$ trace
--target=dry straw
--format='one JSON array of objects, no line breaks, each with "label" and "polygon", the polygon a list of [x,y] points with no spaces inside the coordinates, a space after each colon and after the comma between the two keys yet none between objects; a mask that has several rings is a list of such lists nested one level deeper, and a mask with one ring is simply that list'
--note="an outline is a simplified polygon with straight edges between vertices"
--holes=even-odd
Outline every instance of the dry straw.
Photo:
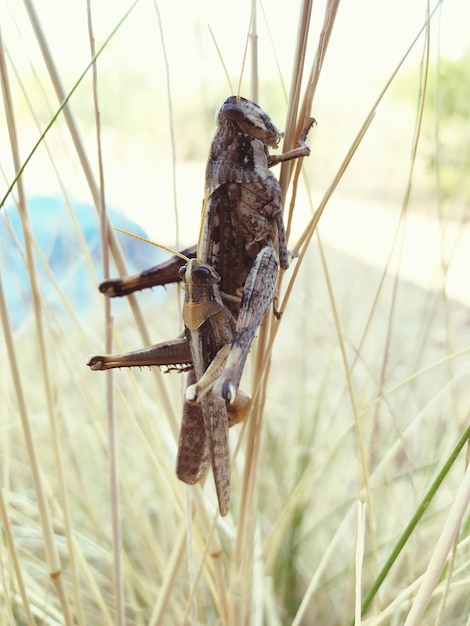
[{"label": "dry straw", "polygon": [[[461,454],[468,441],[467,409],[468,347],[450,342],[450,321],[431,331],[434,309],[427,302],[422,321],[424,344],[445,344],[446,350],[425,358],[396,359],[407,350],[394,339],[400,322],[400,263],[393,282],[389,278],[408,223],[426,119],[431,25],[439,14],[440,2],[424,15],[414,41],[376,91],[314,208],[311,173],[316,171],[315,129],[311,131],[312,155],[307,163],[283,163],[279,175],[283,192],[286,226],[294,259],[279,283],[280,322],[268,313],[253,346],[245,378],[253,399],[249,419],[232,433],[234,482],[231,509],[226,518],[219,518],[211,482],[187,488],[177,481],[174,471],[182,393],[177,375],[165,376],[160,372],[119,372],[106,378],[86,371],[83,360],[90,351],[128,350],[130,341],[148,345],[178,309],[173,300],[163,309],[143,309],[138,297],[129,297],[130,313],[124,324],[112,317],[110,304],[88,324],[73,309],[37,243],[28,215],[28,171],[43,149],[56,175],[77,231],[73,246],[91,269],[91,253],[80,230],[55,151],[54,132],[66,139],[83,176],[83,189],[97,208],[103,243],[103,276],[109,276],[111,259],[120,275],[127,274],[125,260],[107,215],[105,190],[109,185],[101,119],[105,88],[101,61],[145,4],[134,1],[96,51],[93,3],[88,3],[90,62],[72,87],[66,90],[33,0],[24,0],[24,10],[52,87],[50,124],[41,124],[33,97],[0,37],[0,71],[10,157],[2,206],[13,197],[21,219],[24,245],[11,236],[11,245],[20,247],[28,271],[34,327],[22,335],[13,330],[0,274],[0,309],[4,338],[4,371],[0,511],[2,529],[0,622],[7,624],[149,624],[346,624],[443,624],[468,622],[468,531],[469,473]],[[338,192],[411,52],[422,44],[422,64],[407,172],[390,247],[371,291],[363,286],[345,313],[334,255],[316,231]],[[310,1],[300,2],[294,60],[286,95],[284,151],[293,147],[313,109],[315,95],[341,11],[340,2],[326,2],[322,25]],[[174,206],[180,216],[176,181],[178,126],[171,86],[164,15],[155,1],[152,7],[166,69]],[[267,5],[261,26],[256,2],[252,2],[247,50],[240,46],[239,66],[249,67],[250,98],[265,90],[258,67],[260,30],[270,20]],[[91,70],[95,142],[82,140],[72,97],[82,89]],[[16,90],[22,93],[40,137],[31,151],[23,154]],[[39,269],[44,269],[64,305],[67,323],[59,320],[44,301]],[[279,355],[297,332],[305,341],[305,354],[286,364]],[[296,199],[301,192],[312,211],[300,228]],[[370,359],[369,344],[376,341],[377,327],[384,328],[384,343],[373,343],[378,359]],[[443,306],[449,321],[456,310],[443,291]],[[363,315],[359,333],[348,322],[360,311]],[[218,39],[219,55],[224,59],[224,42]],[[282,377],[296,379],[289,390]],[[444,241],[446,224],[439,223]],[[202,198],[193,200],[198,212]]]}]

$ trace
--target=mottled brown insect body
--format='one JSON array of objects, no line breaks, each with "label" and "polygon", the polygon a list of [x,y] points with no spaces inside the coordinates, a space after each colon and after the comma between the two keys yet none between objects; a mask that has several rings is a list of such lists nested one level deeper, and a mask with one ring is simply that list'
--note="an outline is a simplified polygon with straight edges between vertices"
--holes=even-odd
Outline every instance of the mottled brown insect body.
[{"label": "mottled brown insect body", "polygon": [[[313,121],[309,122],[296,148],[284,154],[271,156],[268,149],[277,147],[282,135],[267,114],[257,104],[240,97],[230,96],[217,111],[217,129],[210,149],[205,182],[207,203],[197,250],[197,260],[191,260],[184,270],[178,258],[135,276],[107,281],[100,286],[101,291],[112,297],[127,294],[142,288],[183,280],[185,287],[185,303],[184,307],[185,337],[178,341],[180,353],[189,347],[193,369],[189,374],[180,436],[177,469],[178,476],[187,483],[197,482],[212,464],[221,515],[227,514],[230,495],[230,466],[228,440],[228,426],[242,419],[247,409],[248,398],[238,387],[253,337],[272,301],[275,293],[279,267],[288,268],[288,253],[282,214],[280,184],[269,168],[280,162],[310,155],[304,140]],[[162,343],[146,350],[122,355],[92,357],[88,364],[95,370],[136,364],[135,354],[139,354],[145,364],[149,364],[150,350],[157,365],[161,365]],[[186,256],[194,257],[196,251],[192,248]]]}]

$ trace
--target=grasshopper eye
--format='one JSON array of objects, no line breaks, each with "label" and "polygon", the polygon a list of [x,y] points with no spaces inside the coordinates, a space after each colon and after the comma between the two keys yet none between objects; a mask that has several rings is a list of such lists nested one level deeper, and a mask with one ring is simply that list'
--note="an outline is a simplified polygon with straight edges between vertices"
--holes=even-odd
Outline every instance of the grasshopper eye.
[{"label": "grasshopper eye", "polygon": [[246,111],[241,106],[234,104],[227,103],[222,106],[221,113],[228,119],[234,122],[240,122],[246,120]]},{"label": "grasshopper eye", "polygon": [[212,274],[211,270],[208,266],[202,265],[200,265],[193,268],[193,273],[199,277],[202,278],[210,278]]},{"label": "grasshopper eye", "polygon": [[187,266],[185,265],[184,265],[180,267],[178,271],[180,277],[183,281],[185,275]]},{"label": "grasshopper eye", "polygon": [[207,264],[201,264],[193,267],[192,270],[192,276],[197,278],[200,283],[211,284],[217,284],[220,282],[220,278],[216,271],[215,271],[213,267]]}]

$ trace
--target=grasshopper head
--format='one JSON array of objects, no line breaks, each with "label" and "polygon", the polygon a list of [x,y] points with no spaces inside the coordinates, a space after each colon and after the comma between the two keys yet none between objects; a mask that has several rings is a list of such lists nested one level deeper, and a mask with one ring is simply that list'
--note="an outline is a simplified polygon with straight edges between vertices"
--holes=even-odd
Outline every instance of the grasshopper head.
[{"label": "grasshopper head", "polygon": [[221,281],[219,276],[212,266],[206,263],[202,263],[199,259],[190,259],[186,265],[182,266],[179,270],[180,277],[186,285],[190,284],[209,285],[216,285]]},{"label": "grasshopper head", "polygon": [[255,103],[242,97],[230,96],[221,106],[217,113],[217,122],[220,127],[231,125],[234,130],[253,138],[260,140],[267,146],[276,148],[283,134],[277,128],[267,113],[266,113]]},{"label": "grasshopper head", "polygon": [[212,316],[222,310],[224,306],[222,302],[218,285],[220,278],[216,271],[209,265],[205,263],[201,263],[198,259],[190,259],[187,265],[180,268],[179,273],[185,286],[185,301],[183,307],[183,319],[186,326],[192,330],[196,330]]}]

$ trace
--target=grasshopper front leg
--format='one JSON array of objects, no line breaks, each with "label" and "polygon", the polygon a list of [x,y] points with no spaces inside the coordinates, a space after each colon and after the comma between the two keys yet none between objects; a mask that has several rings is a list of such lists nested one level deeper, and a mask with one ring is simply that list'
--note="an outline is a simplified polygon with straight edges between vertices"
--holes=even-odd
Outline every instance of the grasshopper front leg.
[{"label": "grasshopper front leg", "polygon": [[296,147],[279,155],[269,155],[268,160],[268,166],[272,167],[277,164],[291,160],[307,157],[310,155],[310,148],[306,142],[307,137],[312,127],[316,125],[316,120],[310,117],[307,121],[297,142]]}]

